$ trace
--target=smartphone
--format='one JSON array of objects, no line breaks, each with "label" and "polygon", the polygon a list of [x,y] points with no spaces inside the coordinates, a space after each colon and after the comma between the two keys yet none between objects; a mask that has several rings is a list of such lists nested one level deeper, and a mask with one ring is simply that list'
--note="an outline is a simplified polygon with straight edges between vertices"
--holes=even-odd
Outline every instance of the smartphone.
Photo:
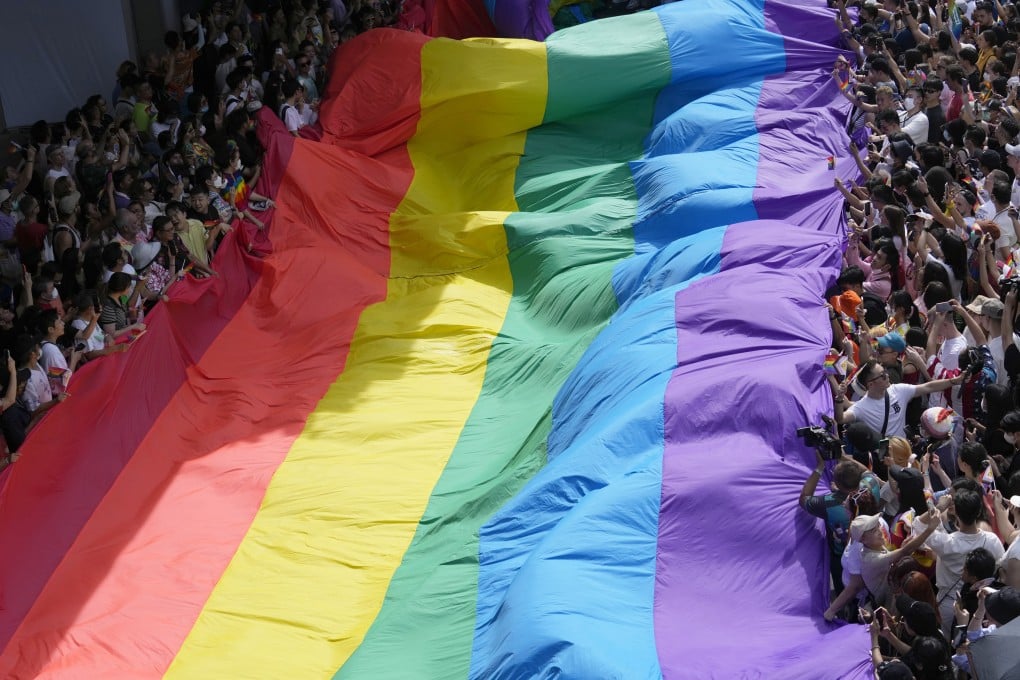
[{"label": "smartphone", "polygon": [[80,352],[85,350],[86,346],[86,343],[82,342],[78,342],[74,347],[74,351]]},{"label": "smartphone", "polygon": [[891,627],[889,623],[887,611],[883,608],[878,608],[875,612],[879,625],[883,628],[887,627]]},{"label": "smartphone", "polygon": [[950,302],[940,302],[935,305],[935,311],[938,313],[945,313],[950,312],[952,308]]},{"label": "smartphone", "polygon": [[864,213],[866,216],[870,216],[872,209],[872,202],[868,201],[864,203]]},{"label": "smartphone", "polygon": [[880,460],[888,455],[889,447],[889,438],[885,438],[879,441],[877,452]]}]

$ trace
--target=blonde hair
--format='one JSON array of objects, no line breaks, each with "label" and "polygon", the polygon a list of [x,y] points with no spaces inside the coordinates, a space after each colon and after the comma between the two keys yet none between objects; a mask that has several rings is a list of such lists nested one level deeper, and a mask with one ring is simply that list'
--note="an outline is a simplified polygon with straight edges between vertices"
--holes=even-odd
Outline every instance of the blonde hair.
[{"label": "blonde hair", "polygon": [[916,459],[911,462],[911,457],[913,453],[910,444],[906,439],[899,437],[889,437],[889,453],[895,464],[901,467],[910,467],[921,468]]}]

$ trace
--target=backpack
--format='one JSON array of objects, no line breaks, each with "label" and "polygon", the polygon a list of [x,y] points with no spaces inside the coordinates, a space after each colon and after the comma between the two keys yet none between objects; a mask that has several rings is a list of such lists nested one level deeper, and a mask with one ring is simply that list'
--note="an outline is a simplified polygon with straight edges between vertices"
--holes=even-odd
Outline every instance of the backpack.
[{"label": "backpack", "polygon": [[987,346],[969,347],[966,352],[969,360],[967,373],[968,377],[961,386],[962,414],[964,418],[973,418],[984,423],[985,414],[980,407],[987,387],[996,383],[997,373],[995,362]]}]

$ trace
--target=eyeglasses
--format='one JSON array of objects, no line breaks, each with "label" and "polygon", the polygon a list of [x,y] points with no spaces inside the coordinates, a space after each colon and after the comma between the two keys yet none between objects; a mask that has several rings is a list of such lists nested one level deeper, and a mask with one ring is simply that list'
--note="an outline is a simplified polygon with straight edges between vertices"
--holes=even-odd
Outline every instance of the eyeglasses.
[{"label": "eyeglasses", "polygon": [[885,370],[879,374],[873,377],[866,382],[870,383],[881,379],[888,378],[888,374]]}]

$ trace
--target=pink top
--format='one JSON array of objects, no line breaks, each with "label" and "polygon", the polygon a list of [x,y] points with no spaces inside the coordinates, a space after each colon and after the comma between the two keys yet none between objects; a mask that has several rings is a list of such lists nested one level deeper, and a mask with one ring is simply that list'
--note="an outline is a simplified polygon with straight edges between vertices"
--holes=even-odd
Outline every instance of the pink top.
[{"label": "pink top", "polygon": [[865,259],[860,258],[858,249],[855,245],[851,245],[846,252],[848,263],[859,267],[865,275],[864,289],[880,297],[887,301],[892,291],[891,277],[889,271],[879,271],[871,267],[873,256]]}]

